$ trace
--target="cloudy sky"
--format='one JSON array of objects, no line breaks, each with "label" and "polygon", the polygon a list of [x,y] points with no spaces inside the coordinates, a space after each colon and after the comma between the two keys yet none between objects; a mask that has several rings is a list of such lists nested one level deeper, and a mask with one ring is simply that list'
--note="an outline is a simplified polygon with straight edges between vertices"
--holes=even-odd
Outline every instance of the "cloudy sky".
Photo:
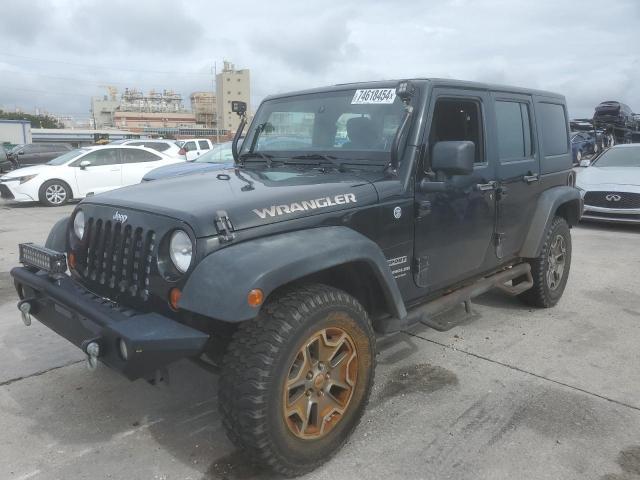
[{"label": "cloudy sky", "polygon": [[350,0],[315,2],[288,0],[221,2],[214,0],[165,1],[127,0],[3,0],[0,18],[0,108],[31,111],[35,108],[87,118],[91,96],[105,94],[104,85],[150,89],[173,89],[187,96],[193,91],[211,89],[213,64],[227,58],[241,68],[251,68],[253,108],[267,94],[342,82],[403,77],[432,76],[496,82],[551,90],[566,94],[572,117],[590,117],[597,102],[612,99],[624,101],[640,113],[640,1],[634,0],[468,0],[360,1]]}]

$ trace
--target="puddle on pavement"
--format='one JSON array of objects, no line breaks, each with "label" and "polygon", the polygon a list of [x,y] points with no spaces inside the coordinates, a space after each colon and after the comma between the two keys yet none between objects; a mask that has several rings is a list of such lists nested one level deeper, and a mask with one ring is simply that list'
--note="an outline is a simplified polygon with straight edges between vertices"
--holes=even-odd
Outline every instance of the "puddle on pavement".
[{"label": "puddle on pavement", "polygon": [[613,473],[607,474],[602,477],[602,480],[640,480],[640,446],[631,446],[621,451],[618,456],[617,462],[623,473]]},{"label": "puddle on pavement", "polygon": [[251,480],[255,479],[274,480],[278,478],[269,472],[252,464],[243,452],[239,451],[235,452],[220,458],[213,462],[202,479],[205,480]]},{"label": "puddle on pavement", "polygon": [[371,403],[374,407],[394,397],[412,393],[431,393],[445,387],[458,384],[458,378],[453,372],[441,367],[428,364],[416,364],[398,368],[392,373],[378,392]]}]

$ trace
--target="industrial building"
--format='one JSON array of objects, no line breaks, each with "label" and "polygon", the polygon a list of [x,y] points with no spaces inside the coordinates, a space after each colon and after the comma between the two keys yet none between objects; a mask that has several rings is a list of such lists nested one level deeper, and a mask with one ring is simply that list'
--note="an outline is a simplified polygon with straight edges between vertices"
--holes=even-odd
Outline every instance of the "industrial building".
[{"label": "industrial building", "polygon": [[231,101],[241,101],[246,102],[248,107],[247,111],[250,112],[250,69],[236,70],[234,64],[224,60],[224,66],[222,71],[216,75],[216,94],[218,106],[217,111],[219,116],[218,121],[218,127],[235,133],[237,129],[240,121],[238,116],[231,111]]},{"label": "industrial building", "polygon": [[190,95],[191,109],[195,117],[196,123],[204,125],[208,127],[212,127],[216,126],[217,120],[217,106],[216,97],[213,92],[201,91],[203,92],[195,92]]},{"label": "industrial building", "polygon": [[0,119],[0,145],[5,144],[14,145],[19,144],[32,143],[32,134],[30,121],[24,120],[16,120]]}]

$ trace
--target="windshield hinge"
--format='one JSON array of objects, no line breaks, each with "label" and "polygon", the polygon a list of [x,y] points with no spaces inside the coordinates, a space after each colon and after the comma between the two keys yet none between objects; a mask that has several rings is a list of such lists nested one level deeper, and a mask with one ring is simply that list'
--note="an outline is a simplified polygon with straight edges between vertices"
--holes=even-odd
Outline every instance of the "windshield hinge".
[{"label": "windshield hinge", "polygon": [[214,219],[214,223],[217,231],[219,235],[220,242],[224,243],[232,241],[235,237],[233,225],[226,211],[217,211]]}]

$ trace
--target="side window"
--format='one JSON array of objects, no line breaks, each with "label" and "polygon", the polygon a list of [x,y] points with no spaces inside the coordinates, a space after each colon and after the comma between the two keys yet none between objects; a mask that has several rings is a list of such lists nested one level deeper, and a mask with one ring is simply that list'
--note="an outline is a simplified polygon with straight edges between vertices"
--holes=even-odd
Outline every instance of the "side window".
[{"label": "side window", "polygon": [[463,99],[438,99],[435,106],[429,139],[430,151],[437,142],[444,141],[472,141],[475,145],[475,164],[481,164],[485,162],[484,149],[484,136],[480,104],[477,100]]},{"label": "side window", "polygon": [[498,140],[498,151],[500,160],[505,161],[521,159],[530,157],[533,153],[532,144],[532,134],[530,124],[530,116],[528,104],[519,102],[509,101],[496,101],[495,106],[496,120]]},{"label": "side window", "polygon": [[160,152],[167,151],[165,150],[169,149],[170,145],[166,143],[156,142],[155,143],[151,143],[146,145],[147,147]]},{"label": "side window", "polygon": [[82,157],[73,163],[73,166],[79,166],[80,162],[87,161],[91,162],[91,166],[101,166],[119,164],[118,153],[116,149],[107,149],[103,150],[98,150],[90,153]]},{"label": "side window", "polygon": [[193,141],[189,141],[184,144],[182,148],[188,152],[191,151],[197,150],[196,145],[197,144]]},{"label": "side window", "polygon": [[150,152],[144,150],[132,149],[121,149],[122,156],[122,160],[124,164],[138,163],[151,162],[160,160],[160,157]]},{"label": "side window", "polygon": [[209,146],[208,142],[205,140],[201,140],[199,141],[198,142],[199,148],[202,150],[209,150],[210,147]]},{"label": "side window", "polygon": [[552,156],[566,154],[569,149],[567,140],[568,136],[566,115],[564,107],[560,104],[544,103],[539,103],[536,110],[542,135],[542,146],[545,156]]}]

